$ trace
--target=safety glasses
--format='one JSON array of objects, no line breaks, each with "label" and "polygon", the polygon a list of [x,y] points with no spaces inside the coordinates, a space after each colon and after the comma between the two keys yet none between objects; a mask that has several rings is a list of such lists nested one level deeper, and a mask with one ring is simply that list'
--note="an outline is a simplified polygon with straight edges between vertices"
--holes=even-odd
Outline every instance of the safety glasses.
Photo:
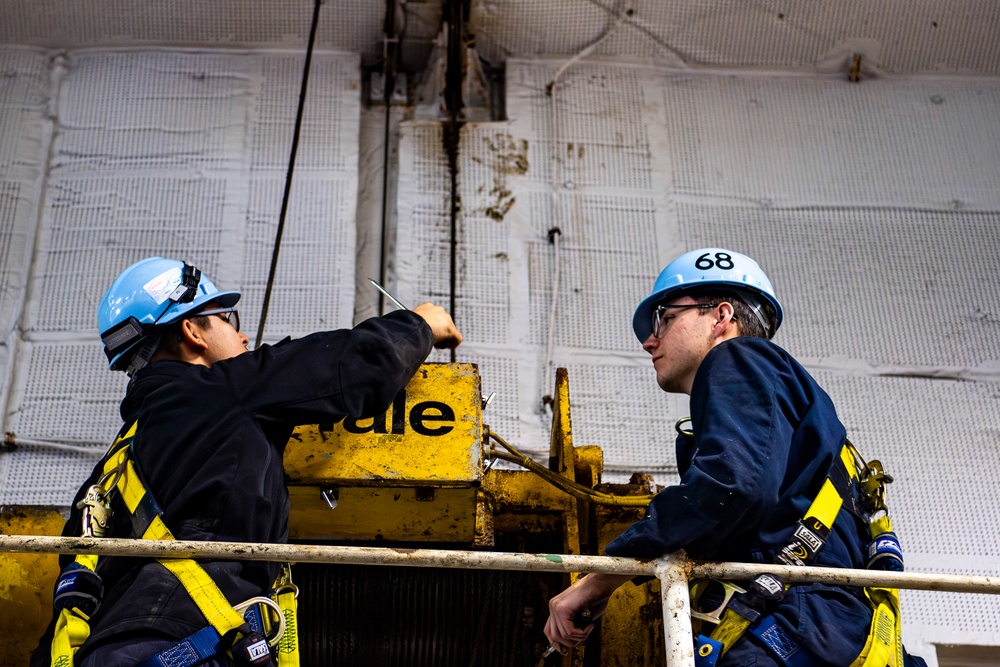
[{"label": "safety glasses", "polygon": [[689,309],[708,309],[715,308],[720,304],[714,303],[709,304],[687,304],[677,305],[661,304],[656,306],[652,313],[652,332],[655,338],[659,338],[666,328],[668,322],[673,317],[672,312]]},{"label": "safety glasses", "polygon": [[232,326],[238,333],[240,330],[240,318],[237,310],[233,308],[218,308],[199,311],[192,315],[196,317],[215,315],[220,316],[223,320]]}]

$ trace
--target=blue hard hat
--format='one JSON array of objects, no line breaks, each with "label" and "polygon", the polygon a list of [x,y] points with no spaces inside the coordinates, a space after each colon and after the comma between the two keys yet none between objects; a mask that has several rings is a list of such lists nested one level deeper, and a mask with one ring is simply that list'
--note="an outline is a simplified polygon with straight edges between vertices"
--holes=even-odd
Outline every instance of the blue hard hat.
[{"label": "blue hard hat", "polygon": [[761,297],[774,307],[776,316],[774,331],[781,325],[783,310],[766,275],[754,260],[740,253],[720,248],[700,248],[686,253],[676,258],[665,267],[656,280],[650,295],[641,301],[633,315],[633,330],[640,342],[644,342],[652,332],[652,313],[656,305],[666,300],[679,297],[682,293],[704,288],[723,287]]},{"label": "blue hard hat", "polygon": [[211,280],[197,269],[179,260],[150,257],[128,267],[117,277],[100,302],[97,315],[98,328],[111,369],[122,370],[130,355],[155,329],[195,314],[211,301],[225,308],[233,307],[242,295],[236,291],[221,292]]}]

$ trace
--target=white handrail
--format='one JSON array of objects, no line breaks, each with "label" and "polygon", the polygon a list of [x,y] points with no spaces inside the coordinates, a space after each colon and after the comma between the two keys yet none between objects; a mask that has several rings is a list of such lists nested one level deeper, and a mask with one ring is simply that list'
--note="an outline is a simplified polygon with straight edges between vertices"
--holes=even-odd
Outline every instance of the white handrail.
[{"label": "white handrail", "polygon": [[673,667],[694,667],[694,660],[688,582],[692,579],[746,580],[763,573],[775,574],[788,583],[817,582],[835,585],[1000,594],[1000,576],[982,576],[897,572],[836,568],[784,566],[742,563],[702,563],[691,561],[680,552],[649,562],[620,557],[395,548],[286,544],[150,540],[9,535],[0,535],[0,552],[83,554],[159,558],[203,558],[259,561],[298,562],[556,572],[596,572],[636,576],[654,576],[660,579],[668,666]]}]

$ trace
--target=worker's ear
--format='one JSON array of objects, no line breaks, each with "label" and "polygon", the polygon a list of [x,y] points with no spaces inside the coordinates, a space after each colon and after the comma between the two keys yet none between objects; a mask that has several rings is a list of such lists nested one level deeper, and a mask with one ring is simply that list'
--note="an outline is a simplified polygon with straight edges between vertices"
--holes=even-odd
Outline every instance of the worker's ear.
[{"label": "worker's ear", "polygon": [[738,334],[738,330],[736,322],[734,318],[735,312],[731,302],[724,301],[717,306],[714,314],[716,321],[713,333],[716,337],[721,338],[731,337]]},{"label": "worker's ear", "polygon": [[191,319],[182,319],[180,327],[180,344],[189,346],[197,354],[208,348],[208,343],[204,335],[204,330]]}]

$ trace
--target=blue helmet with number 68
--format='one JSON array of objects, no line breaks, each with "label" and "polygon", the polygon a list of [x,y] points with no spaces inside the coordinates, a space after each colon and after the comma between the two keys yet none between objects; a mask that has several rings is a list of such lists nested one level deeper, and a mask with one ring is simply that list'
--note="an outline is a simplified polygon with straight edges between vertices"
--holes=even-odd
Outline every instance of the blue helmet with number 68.
[{"label": "blue helmet with number 68", "polygon": [[724,291],[728,288],[737,293],[750,297],[745,300],[752,310],[759,311],[751,302],[762,296],[775,310],[775,332],[782,322],[783,312],[770,281],[757,263],[746,255],[720,248],[702,248],[685,253],[668,264],[659,275],[649,296],[640,302],[633,317],[633,330],[640,342],[644,342],[652,332],[652,312],[657,305],[666,300],[680,297],[682,293],[698,290],[720,288]]}]

